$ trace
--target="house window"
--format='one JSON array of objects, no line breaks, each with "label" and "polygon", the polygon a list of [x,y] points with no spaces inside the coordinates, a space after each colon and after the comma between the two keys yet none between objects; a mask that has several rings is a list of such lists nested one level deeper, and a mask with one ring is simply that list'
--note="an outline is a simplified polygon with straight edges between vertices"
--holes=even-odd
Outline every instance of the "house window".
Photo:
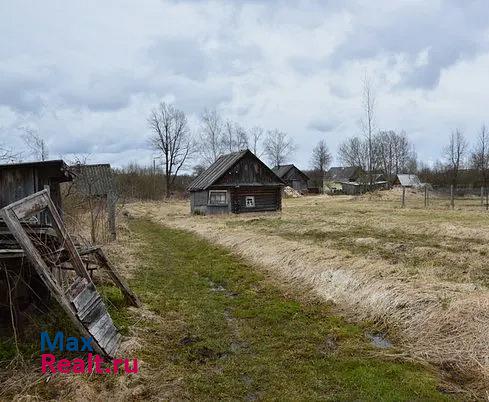
[{"label": "house window", "polygon": [[212,205],[226,205],[227,203],[227,191],[225,190],[210,190],[209,193],[209,204]]},{"label": "house window", "polygon": [[245,204],[247,208],[251,208],[255,207],[255,197],[253,196],[246,196],[246,204]]}]

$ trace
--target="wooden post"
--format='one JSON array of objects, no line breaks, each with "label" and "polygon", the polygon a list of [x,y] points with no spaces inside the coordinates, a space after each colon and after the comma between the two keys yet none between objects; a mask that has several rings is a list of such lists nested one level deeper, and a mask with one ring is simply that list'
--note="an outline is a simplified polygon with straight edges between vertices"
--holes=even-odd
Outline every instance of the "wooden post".
[{"label": "wooden post", "polygon": [[485,206],[484,205],[484,188],[485,187],[481,186],[480,193],[480,197],[481,207]]},{"label": "wooden post", "polygon": [[402,187],[402,201],[401,205],[403,209],[405,206],[405,187]]},{"label": "wooden post", "polygon": [[106,198],[108,213],[108,228],[109,226],[110,237],[112,241],[116,240],[116,198],[113,193],[109,193]]},{"label": "wooden post", "polygon": [[452,209],[454,209],[454,185],[452,184],[450,188],[450,204]]},{"label": "wooden post", "polygon": [[426,184],[424,187],[424,203],[425,209],[428,205],[428,190]]}]

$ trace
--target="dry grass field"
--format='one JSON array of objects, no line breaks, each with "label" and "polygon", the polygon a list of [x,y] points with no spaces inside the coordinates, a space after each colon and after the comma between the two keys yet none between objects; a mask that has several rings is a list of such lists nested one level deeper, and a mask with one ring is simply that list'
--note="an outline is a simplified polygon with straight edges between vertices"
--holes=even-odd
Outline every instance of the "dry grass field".
[{"label": "dry grass field", "polygon": [[193,232],[260,266],[272,277],[297,289],[304,289],[304,295],[333,301],[352,318],[372,322],[387,333],[406,353],[405,357],[424,360],[438,366],[455,381],[469,388],[482,390],[489,387],[489,267],[487,263],[489,252],[489,213],[481,209],[476,200],[465,203],[460,202],[454,211],[447,209],[448,202],[442,201],[427,209],[423,209],[423,195],[408,192],[408,208],[400,209],[400,193],[393,191],[359,197],[314,196],[285,200],[282,213],[208,217],[190,215],[188,202],[137,203],[125,206],[132,215],[149,217],[156,222]]}]

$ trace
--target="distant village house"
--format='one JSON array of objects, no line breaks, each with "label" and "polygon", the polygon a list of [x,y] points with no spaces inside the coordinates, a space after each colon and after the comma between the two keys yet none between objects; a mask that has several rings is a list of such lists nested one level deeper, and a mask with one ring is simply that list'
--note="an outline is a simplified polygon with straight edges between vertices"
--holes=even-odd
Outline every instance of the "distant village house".
[{"label": "distant village house", "polygon": [[303,172],[294,165],[292,164],[283,165],[277,166],[272,169],[275,174],[284,181],[286,185],[291,187],[295,190],[301,193],[307,192],[308,188],[309,177]]},{"label": "distant village house", "polygon": [[282,190],[285,184],[272,170],[249,150],[245,150],[222,156],[196,178],[189,186],[191,212],[201,214],[214,214],[271,211],[282,210]]}]

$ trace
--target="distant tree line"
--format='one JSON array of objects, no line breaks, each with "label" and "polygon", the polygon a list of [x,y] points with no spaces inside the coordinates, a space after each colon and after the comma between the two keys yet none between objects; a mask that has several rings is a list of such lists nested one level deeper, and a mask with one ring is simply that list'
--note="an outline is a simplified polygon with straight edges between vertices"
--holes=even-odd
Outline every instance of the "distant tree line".
[{"label": "distant tree line", "polygon": [[[114,169],[114,174],[118,195],[122,202],[134,200],[160,200],[166,198],[167,194],[167,189],[164,170],[160,167],[152,167],[142,166],[132,163],[123,168]],[[172,188],[172,195],[177,197],[182,196],[185,192],[187,187],[193,179],[193,176],[186,174],[180,174],[173,179]]]}]

